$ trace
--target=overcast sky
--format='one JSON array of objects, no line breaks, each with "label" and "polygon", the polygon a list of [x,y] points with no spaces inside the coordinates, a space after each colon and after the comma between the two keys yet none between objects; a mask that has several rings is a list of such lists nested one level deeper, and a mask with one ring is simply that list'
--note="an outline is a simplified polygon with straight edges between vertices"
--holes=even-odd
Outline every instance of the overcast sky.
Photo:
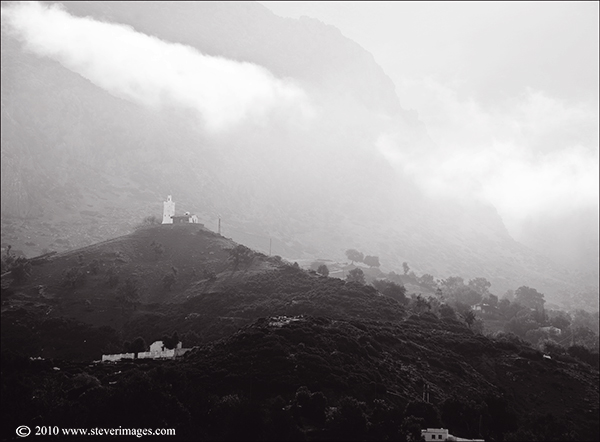
[{"label": "overcast sky", "polygon": [[520,225],[531,217],[558,216],[572,209],[598,209],[598,2],[261,2],[277,15],[295,18],[305,15],[332,25],[370,52],[394,82],[402,107],[416,110],[439,149],[426,155],[408,154],[395,159],[400,167],[409,168],[426,189],[434,193],[471,194],[489,201],[497,207],[509,228],[516,234]]}]

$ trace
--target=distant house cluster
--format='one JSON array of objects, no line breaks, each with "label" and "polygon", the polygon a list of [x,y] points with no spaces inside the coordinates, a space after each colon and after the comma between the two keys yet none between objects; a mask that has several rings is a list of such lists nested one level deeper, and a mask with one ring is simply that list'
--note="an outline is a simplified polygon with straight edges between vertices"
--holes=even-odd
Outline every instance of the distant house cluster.
[{"label": "distant house cluster", "polygon": [[191,212],[185,212],[185,214],[180,216],[175,216],[175,203],[172,199],[172,195],[168,195],[167,200],[163,202],[163,217],[162,224],[200,224],[197,216],[189,213]]},{"label": "distant house cluster", "polygon": [[171,359],[179,357],[192,349],[190,348],[183,348],[180,341],[175,348],[169,349],[164,346],[163,341],[156,341],[151,344],[149,351],[145,352],[113,354],[102,355],[102,362],[114,362],[123,360],[146,359]]}]

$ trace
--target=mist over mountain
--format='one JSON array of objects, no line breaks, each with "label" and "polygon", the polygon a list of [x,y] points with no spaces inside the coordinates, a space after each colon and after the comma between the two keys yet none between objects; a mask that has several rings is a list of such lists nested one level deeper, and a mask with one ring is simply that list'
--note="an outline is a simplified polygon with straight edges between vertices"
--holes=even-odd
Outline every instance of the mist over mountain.
[{"label": "mist over mountain", "polygon": [[[494,206],[465,198],[432,198],[419,187],[410,172],[397,165],[413,153],[435,147],[417,116],[402,108],[393,84],[370,53],[332,27],[308,17],[298,20],[279,17],[256,3],[163,2],[72,2],[62,5],[50,2],[2,6],[2,242],[33,257],[44,249],[65,250],[124,234],[148,215],[160,215],[165,195],[172,194],[179,211],[192,211],[210,228],[222,218],[224,234],[265,252],[273,238],[273,253],[289,258],[343,258],[344,250],[353,247],[380,257],[383,269],[397,270],[405,260],[419,274],[428,273],[440,278],[454,275],[488,278],[496,294],[524,285],[538,288],[550,301],[577,304],[579,292],[592,293],[597,284],[597,273],[572,270],[581,262],[574,247],[564,262],[554,262],[534,251],[535,237],[526,246],[511,237]],[[536,243],[555,256],[562,243],[545,244],[542,231]],[[591,240],[583,236],[582,246]]]}]

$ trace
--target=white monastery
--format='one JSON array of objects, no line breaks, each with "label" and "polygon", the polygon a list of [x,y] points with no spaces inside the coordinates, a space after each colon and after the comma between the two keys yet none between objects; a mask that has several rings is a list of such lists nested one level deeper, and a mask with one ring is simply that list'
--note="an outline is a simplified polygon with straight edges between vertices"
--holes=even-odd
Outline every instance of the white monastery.
[{"label": "white monastery", "polygon": [[190,223],[195,224],[199,224],[198,217],[187,212],[182,216],[175,216],[175,203],[172,199],[172,195],[168,195],[167,200],[163,202],[163,215],[162,224],[185,224]]}]

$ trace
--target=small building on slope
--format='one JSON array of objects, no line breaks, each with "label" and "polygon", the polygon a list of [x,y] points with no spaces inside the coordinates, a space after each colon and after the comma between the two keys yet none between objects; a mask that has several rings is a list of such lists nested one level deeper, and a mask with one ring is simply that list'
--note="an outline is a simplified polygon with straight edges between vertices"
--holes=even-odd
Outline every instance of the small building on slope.
[{"label": "small building on slope", "polygon": [[457,437],[450,434],[448,429],[440,428],[429,428],[420,430],[424,441],[465,441],[484,442],[484,439],[470,439]]}]

